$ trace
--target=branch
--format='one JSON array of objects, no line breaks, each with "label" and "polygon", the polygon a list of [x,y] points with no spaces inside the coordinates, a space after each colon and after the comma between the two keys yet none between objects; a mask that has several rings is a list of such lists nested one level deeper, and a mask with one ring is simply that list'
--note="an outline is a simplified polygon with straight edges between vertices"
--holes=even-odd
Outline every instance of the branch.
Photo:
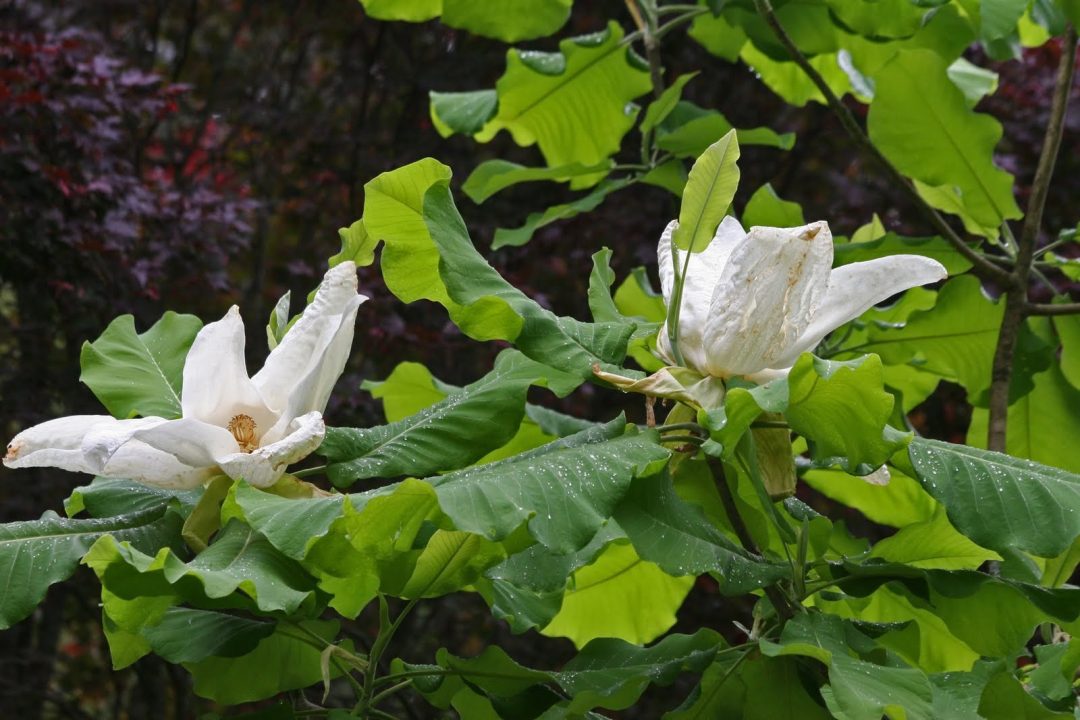
[{"label": "branch", "polygon": [[1029,303],[1024,306],[1025,315],[1054,316],[1062,316],[1080,314],[1080,303],[1045,304]]},{"label": "branch", "polygon": [[1031,306],[1026,298],[1037,239],[1041,229],[1043,213],[1056,160],[1060,147],[1075,63],[1077,35],[1075,30],[1070,24],[1063,37],[1062,53],[1057,73],[1056,85],[1045,135],[1020,236],[1012,284],[1006,295],[1006,304],[993,362],[989,396],[988,449],[1003,453],[1006,449],[1007,420],[1013,360],[1020,328]]},{"label": "branch", "polygon": [[1015,278],[986,258],[967,244],[936,209],[929,205],[916,190],[912,182],[897,170],[872,142],[849,110],[835,94],[821,75],[809,62],[782,27],[769,0],[754,0],[758,12],[764,19],[796,63],[824,96],[829,107],[858,146],[876,160],[885,171],[891,181],[905,190],[910,199],[936,230],[963,256],[972,263],[974,273],[983,280],[991,280],[1009,287]]}]

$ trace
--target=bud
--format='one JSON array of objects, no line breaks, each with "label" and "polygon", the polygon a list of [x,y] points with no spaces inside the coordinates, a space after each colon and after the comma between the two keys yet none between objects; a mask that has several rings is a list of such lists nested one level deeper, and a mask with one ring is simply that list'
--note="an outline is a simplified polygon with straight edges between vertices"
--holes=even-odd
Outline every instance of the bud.
[{"label": "bud", "polygon": [[[765,488],[772,500],[779,501],[794,495],[796,486],[796,475],[789,428],[755,428],[751,430],[755,444],[757,460],[761,477]],[[773,422],[784,422],[783,416],[777,413],[765,413],[758,419]]]}]

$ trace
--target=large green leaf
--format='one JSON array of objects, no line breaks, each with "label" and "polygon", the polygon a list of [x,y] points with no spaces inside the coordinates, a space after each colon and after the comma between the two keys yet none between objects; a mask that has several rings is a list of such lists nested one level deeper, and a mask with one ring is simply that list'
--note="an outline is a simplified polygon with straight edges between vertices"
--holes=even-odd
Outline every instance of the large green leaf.
[{"label": "large green leaf", "polygon": [[360,0],[369,16],[376,19],[421,22],[441,16],[444,24],[480,35],[511,42],[547,36],[559,30],[569,17],[573,0]]},{"label": "large green leaf", "polygon": [[[497,81],[498,112],[475,136],[482,142],[488,141],[500,130],[507,129],[517,144],[524,146],[538,144],[549,167],[557,167],[577,163],[591,165],[604,161],[619,150],[622,138],[632,125],[636,113],[630,109],[630,101],[650,90],[649,74],[627,44],[621,43],[624,33],[613,21],[604,32],[562,40],[559,53],[512,50],[508,52],[506,73]],[[571,181],[571,187],[582,188],[594,184],[604,173],[589,176],[578,176]]]},{"label": "large green leaf", "polygon": [[908,525],[895,534],[876,543],[869,556],[892,562],[905,564],[915,568],[953,570],[966,569],[975,570],[987,561],[1001,561],[1002,557],[996,553],[980,547],[954,529],[943,512],[938,512],[933,518]]},{"label": "large green leaf", "polygon": [[523,226],[515,228],[497,228],[491,247],[497,249],[507,246],[521,246],[529,242],[534,234],[540,229],[555,222],[572,218],[582,213],[590,212],[603,203],[608,196],[631,185],[635,181],[630,177],[602,181],[588,193],[574,200],[552,206],[540,212],[529,213]]},{"label": "large green leaf", "polygon": [[565,592],[559,612],[541,632],[546,635],[568,637],[579,647],[598,637],[618,638],[634,644],[650,643],[674,625],[676,612],[694,583],[694,576],[672,577],[654,563],[641,559],[630,544],[624,541],[609,544],[593,562],[575,571],[570,586]]},{"label": "large green leaf", "polygon": [[182,517],[168,510],[168,501],[159,499],[157,503],[131,513],[100,519],[69,519],[60,517],[50,511],[37,520],[8,523],[0,526],[0,612],[0,629],[5,629],[29,615],[43,598],[49,586],[70,577],[81,559],[95,542],[107,534],[149,551],[178,542]]},{"label": "large green leaf", "polygon": [[795,140],[794,133],[779,134],[767,127],[745,128],[735,129],[725,116],[714,110],[706,110],[686,101],[680,101],[657,130],[656,146],[679,158],[691,157],[696,158],[734,129],[740,146],[758,145],[788,150],[793,147]]},{"label": "large green leaf", "polygon": [[958,252],[955,248],[941,237],[905,237],[890,232],[876,239],[864,242],[855,242],[836,244],[834,255],[834,262],[836,266],[900,254],[914,254],[932,258],[942,263],[951,276],[966,272],[972,264]]},{"label": "large green leaf", "polygon": [[275,625],[270,622],[245,618],[221,612],[209,611],[190,608],[172,607],[167,610],[160,622],[144,631],[145,636],[153,652],[172,663],[197,662],[212,656],[227,657],[242,656],[253,650],[261,640],[274,633]]},{"label": "large green leaf", "polygon": [[84,343],[80,354],[81,378],[113,416],[121,418],[136,416],[156,416],[172,419],[181,416],[180,396],[184,363],[188,350],[203,323],[196,317],[168,311],[147,332],[136,333],[133,315],[124,315],[114,319],[97,340]]},{"label": "large green leaf", "polygon": [[173,490],[153,487],[125,479],[95,477],[89,485],[76,487],[64,502],[64,510],[70,518],[84,511],[93,518],[107,518],[159,508],[174,499],[183,508],[193,508],[203,494],[202,488],[184,491]]},{"label": "large green leaf", "polygon": [[363,429],[347,428],[330,428],[319,452],[329,460],[327,474],[337,487],[344,487],[359,479],[405,475],[422,476],[460,468],[472,463],[506,442],[516,433],[524,414],[526,391],[531,384],[541,382],[550,369],[532,361],[515,351],[507,351],[500,355],[493,370],[482,378],[418,413],[392,424]]},{"label": "large green leaf", "polygon": [[788,576],[791,569],[784,564],[766,562],[751,556],[707,518],[700,508],[683,501],[675,492],[669,477],[665,474],[636,481],[615,512],[615,517],[641,558],[653,562],[670,575],[683,576],[712,572],[719,576],[721,591],[729,595],[743,594],[755,589],[769,585]]},{"label": "large green leaf", "polygon": [[429,479],[437,494],[441,508],[452,520],[456,528],[497,540],[505,537],[527,519],[529,532],[544,546],[562,552],[571,552],[584,546],[611,515],[634,477],[655,472],[668,459],[668,452],[658,444],[653,432],[624,432],[626,422],[620,418],[606,425],[588,429],[511,458]]},{"label": "large green leaf", "polygon": [[[286,691],[308,687],[323,679],[322,654],[324,647],[332,642],[337,634],[339,626],[337,622],[309,620],[296,623],[296,628],[279,625],[273,634],[261,640],[252,651],[239,657],[209,657],[201,661],[184,663],[184,667],[192,674],[195,694],[225,705],[233,705],[261,700]],[[341,676],[341,671],[332,663],[328,672],[331,678]],[[352,647],[347,641],[343,646]]]},{"label": "large green leaf", "polygon": [[692,252],[702,252],[709,245],[733,198],[738,185],[740,174],[737,163],[740,153],[738,141],[734,132],[730,131],[707,148],[695,162],[691,170],[683,195],[679,215],[679,224],[672,237],[672,243],[681,250]]},{"label": "large green leaf", "polygon": [[744,227],[762,226],[771,227],[797,227],[805,224],[805,220],[801,206],[797,203],[781,199],[770,184],[766,183],[757,190],[746,204],[741,220]]},{"label": "large green leaf", "polygon": [[971,217],[982,226],[996,228],[1005,220],[1019,218],[1022,214],[1012,194],[1013,177],[993,163],[994,150],[1002,134],[1001,124],[989,116],[974,113],[967,106],[962,92],[951,82],[946,73],[948,63],[933,51],[911,50],[898,53],[875,77],[876,91],[868,116],[868,130],[872,141],[901,172],[930,186],[958,188],[961,203]]},{"label": "large green leaf", "polygon": [[863,478],[850,475],[839,470],[825,469],[811,469],[802,474],[803,481],[824,495],[860,512],[873,522],[898,528],[930,519],[939,505],[913,478],[901,473],[894,468],[890,468],[891,481],[884,486],[867,483]]},{"label": "large green leaf", "polygon": [[462,191],[477,204],[482,203],[493,195],[508,187],[522,183],[546,180],[562,182],[583,175],[593,175],[611,169],[612,163],[608,161],[589,166],[575,163],[565,166],[549,168],[537,167],[528,167],[501,159],[486,160],[475,168],[462,185]]},{"label": "large green leaf", "polygon": [[1064,551],[1080,533],[1080,475],[1002,454],[918,437],[909,448],[911,461],[924,487],[946,508],[950,520],[957,529],[981,546],[1002,552],[1018,550],[1044,557],[1053,557]]},{"label": "large green leaf", "polygon": [[565,395],[579,383],[572,378],[591,378],[594,365],[614,369],[625,357],[627,343],[636,326],[628,323],[584,323],[571,318],[558,316],[541,306],[505,280],[474,248],[463,221],[454,204],[447,182],[441,181],[433,185],[425,195],[424,216],[433,240],[441,256],[440,273],[451,299],[472,311],[474,307],[499,304],[519,320],[519,331],[501,336],[514,342],[526,356],[564,372],[560,378],[548,377],[549,385],[556,394]]},{"label": "large green leaf", "polygon": [[884,390],[881,359],[873,355],[846,362],[822,360],[805,353],[796,363],[789,375],[789,402],[785,415],[793,430],[809,440],[814,459],[843,458],[851,470],[863,465],[866,473],[880,466],[907,442],[908,436],[886,425],[893,411],[894,397]]}]

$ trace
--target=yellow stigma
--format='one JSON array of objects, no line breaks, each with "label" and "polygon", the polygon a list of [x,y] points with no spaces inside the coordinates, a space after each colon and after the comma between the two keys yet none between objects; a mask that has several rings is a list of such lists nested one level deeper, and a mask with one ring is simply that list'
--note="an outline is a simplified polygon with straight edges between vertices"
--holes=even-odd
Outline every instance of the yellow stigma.
[{"label": "yellow stigma", "polygon": [[250,453],[258,447],[258,442],[255,435],[256,425],[255,421],[249,415],[243,414],[237,414],[230,419],[227,428],[236,440],[238,444],[243,452]]}]

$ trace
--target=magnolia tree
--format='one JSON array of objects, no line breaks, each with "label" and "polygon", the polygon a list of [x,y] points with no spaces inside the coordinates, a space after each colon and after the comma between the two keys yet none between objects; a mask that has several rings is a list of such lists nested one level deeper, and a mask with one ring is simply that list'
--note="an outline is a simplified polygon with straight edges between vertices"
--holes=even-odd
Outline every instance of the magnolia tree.
[{"label": "magnolia tree", "polygon": [[[502,278],[475,247],[452,195],[450,168],[426,158],[367,182],[363,217],[342,232],[342,249],[299,317],[279,302],[266,328],[270,355],[251,378],[244,364],[244,328],[235,307],[213,324],[170,312],[141,334],[125,316],[82,349],[83,379],[110,414],[59,418],[22,431],[8,445],[5,465],[54,467],[96,476],[73,491],[60,514],[0,527],[0,624],[6,627],[30,614],[51,585],[87,564],[102,582],[103,627],[118,669],[152,653],[191,672],[195,693],[225,706],[268,701],[242,717],[394,718],[404,692],[469,718],[584,718],[632,707],[647,687],[694,673],[693,690],[667,718],[1063,718],[1076,716],[1080,590],[1068,584],[1080,558],[1080,306],[1067,296],[1078,270],[1072,228],[1043,227],[1043,212],[1072,86],[1079,4],[1044,0],[904,0],[716,1],[693,5],[637,0],[598,34],[561,40],[559,52],[511,51],[496,89],[431,94],[435,128],[485,141],[505,128],[520,146],[538,145],[544,164],[481,163],[461,187],[477,203],[518,182],[562,182],[585,194],[496,233],[495,246],[523,245],[540,227],[618,200],[621,189],[640,182],[681,198],[678,215],[658,239],[659,294],[640,271],[617,283],[607,248],[594,254],[588,289],[589,320],[556,315]],[[734,130],[721,113],[681,99],[692,74],[664,83],[663,44],[685,34],[721,58],[749,64],[769,88],[793,105],[822,102],[920,213],[930,236],[901,237],[874,218],[847,239],[764,186],[735,208],[740,143],[790,148],[795,139],[763,127]],[[455,388],[411,362],[365,387],[383,403],[388,424],[366,428],[325,427],[322,412],[351,351],[354,323],[365,321],[355,267],[374,263],[379,244],[382,280],[402,302],[431,301],[471,339],[511,344],[474,383]],[[510,629],[571,638],[579,653],[557,670],[525,668],[495,645],[474,656],[390,657],[387,647],[416,604],[462,591],[477,593]],[[1044,44],[1061,58],[1041,158],[1022,212],[1010,174],[993,163],[1002,127],[973,107],[995,89],[996,75],[960,56],[975,43],[1002,62]],[[571,13],[571,0],[363,0],[369,16],[385,20],[430,21],[511,42],[556,34]],[[966,446],[921,438],[906,418],[943,380],[961,385],[974,409]],[[731,629],[668,633],[697,575],[752,609]],[[640,393],[635,417],[575,417],[526,401],[530,390],[565,398],[587,382],[601,394]],[[874,543],[797,499],[821,494],[894,532]],[[379,629],[363,652],[339,635],[340,623],[377,606]]]}]

